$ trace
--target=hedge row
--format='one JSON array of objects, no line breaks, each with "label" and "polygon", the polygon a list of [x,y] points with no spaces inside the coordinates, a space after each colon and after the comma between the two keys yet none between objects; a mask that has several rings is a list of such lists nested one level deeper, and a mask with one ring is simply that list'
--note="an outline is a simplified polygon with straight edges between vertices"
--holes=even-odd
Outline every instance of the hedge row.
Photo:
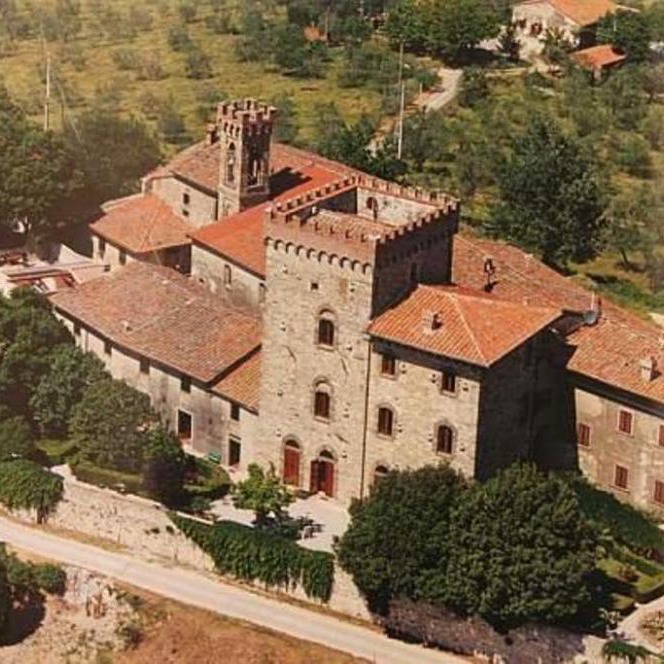
[{"label": "hedge row", "polygon": [[9,509],[36,509],[40,521],[47,516],[57,505],[63,494],[63,481],[61,477],[45,469],[33,462],[22,459],[17,459],[8,461],[0,462],[0,503]]},{"label": "hedge row", "polygon": [[244,525],[229,521],[221,521],[214,525],[208,525],[171,513],[171,518],[178,528],[213,558],[217,571],[248,581],[260,580],[268,587],[292,588],[300,584],[308,597],[328,602],[331,594],[334,578],[333,554],[307,550],[288,540]]}]

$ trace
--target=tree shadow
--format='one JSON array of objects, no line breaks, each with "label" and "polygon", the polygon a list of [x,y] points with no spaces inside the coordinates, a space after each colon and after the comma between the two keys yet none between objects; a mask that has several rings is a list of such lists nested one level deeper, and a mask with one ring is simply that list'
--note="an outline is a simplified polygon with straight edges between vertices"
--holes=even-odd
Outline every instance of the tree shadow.
[{"label": "tree shadow", "polygon": [[21,604],[15,605],[10,613],[5,630],[0,639],[0,644],[6,646],[14,645],[20,643],[30,636],[41,626],[46,613],[46,609],[44,597],[40,595],[32,597]]}]

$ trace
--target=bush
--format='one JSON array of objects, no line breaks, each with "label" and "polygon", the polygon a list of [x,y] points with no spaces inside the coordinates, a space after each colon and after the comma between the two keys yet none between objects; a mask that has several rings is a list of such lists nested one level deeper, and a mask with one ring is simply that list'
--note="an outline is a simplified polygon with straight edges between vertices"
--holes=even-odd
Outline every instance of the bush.
[{"label": "bush", "polygon": [[35,447],[31,431],[27,422],[23,417],[17,416],[5,420],[0,422],[0,461],[9,459],[14,457],[33,458],[35,453]]},{"label": "bush", "polygon": [[192,79],[204,79],[211,78],[213,74],[210,59],[210,57],[197,47],[189,50],[186,57],[185,70],[186,77]]},{"label": "bush", "polygon": [[227,495],[231,487],[231,481],[226,471],[217,464],[205,459],[190,456],[186,458],[188,465],[185,478],[185,490],[193,497],[201,496],[210,500],[216,500]]},{"label": "bush", "polygon": [[300,583],[308,597],[327,602],[331,595],[334,579],[334,569],[333,556],[329,553],[306,550],[291,541],[233,522],[226,521],[210,526],[173,514],[171,518],[177,527],[211,556],[218,571],[246,581],[261,581],[267,587],[288,588]]},{"label": "bush", "polygon": [[39,521],[44,519],[57,505],[63,494],[63,481],[61,477],[44,469],[32,461],[18,459],[16,460],[0,462],[0,503],[9,509],[36,509]]},{"label": "bush", "polygon": [[77,460],[71,467],[74,476],[80,481],[102,487],[106,487],[117,488],[122,487],[128,493],[137,494],[141,493],[143,485],[142,477],[136,473],[126,473],[98,467],[86,461]]},{"label": "bush", "polygon": [[67,577],[65,572],[59,565],[47,564],[34,565],[33,571],[35,582],[40,589],[49,594],[58,595],[63,595],[66,589]]},{"label": "bush", "polygon": [[160,426],[148,435],[146,445],[144,449],[143,486],[149,496],[167,505],[172,506],[179,503],[183,495],[183,486],[187,463],[186,456],[179,441],[175,435]]}]

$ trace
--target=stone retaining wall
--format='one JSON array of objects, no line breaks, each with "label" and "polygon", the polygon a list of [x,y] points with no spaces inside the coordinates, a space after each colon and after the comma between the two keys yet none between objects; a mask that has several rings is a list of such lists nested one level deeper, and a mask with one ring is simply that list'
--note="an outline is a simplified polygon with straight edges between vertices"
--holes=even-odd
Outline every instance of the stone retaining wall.
[{"label": "stone retaining wall", "polygon": [[[103,489],[72,479],[64,479],[64,498],[48,518],[48,525],[111,541],[129,550],[133,554],[149,560],[164,560],[208,572],[214,570],[214,564],[211,558],[176,528],[170,519],[166,508],[156,502],[133,495],[122,495],[108,489]],[[351,578],[337,566],[333,593],[327,606],[336,611],[368,620],[370,616]],[[312,603],[300,587],[283,592],[295,598]],[[36,514],[18,510],[14,516],[24,521],[36,522]]]}]

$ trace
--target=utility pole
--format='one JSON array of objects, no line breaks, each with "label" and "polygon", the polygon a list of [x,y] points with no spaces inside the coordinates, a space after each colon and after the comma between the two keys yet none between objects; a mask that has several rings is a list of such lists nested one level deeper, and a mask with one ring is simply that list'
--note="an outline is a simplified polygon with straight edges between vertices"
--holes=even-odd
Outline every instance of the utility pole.
[{"label": "utility pole", "polygon": [[51,92],[51,60],[50,55],[51,54],[47,53],[46,70],[46,90],[44,106],[44,131],[48,131],[50,125],[49,108]]},{"label": "utility pole", "polygon": [[402,156],[403,142],[404,121],[405,101],[405,83],[403,80],[401,83],[401,89],[400,108],[398,130],[398,139],[397,156],[400,160]]}]

